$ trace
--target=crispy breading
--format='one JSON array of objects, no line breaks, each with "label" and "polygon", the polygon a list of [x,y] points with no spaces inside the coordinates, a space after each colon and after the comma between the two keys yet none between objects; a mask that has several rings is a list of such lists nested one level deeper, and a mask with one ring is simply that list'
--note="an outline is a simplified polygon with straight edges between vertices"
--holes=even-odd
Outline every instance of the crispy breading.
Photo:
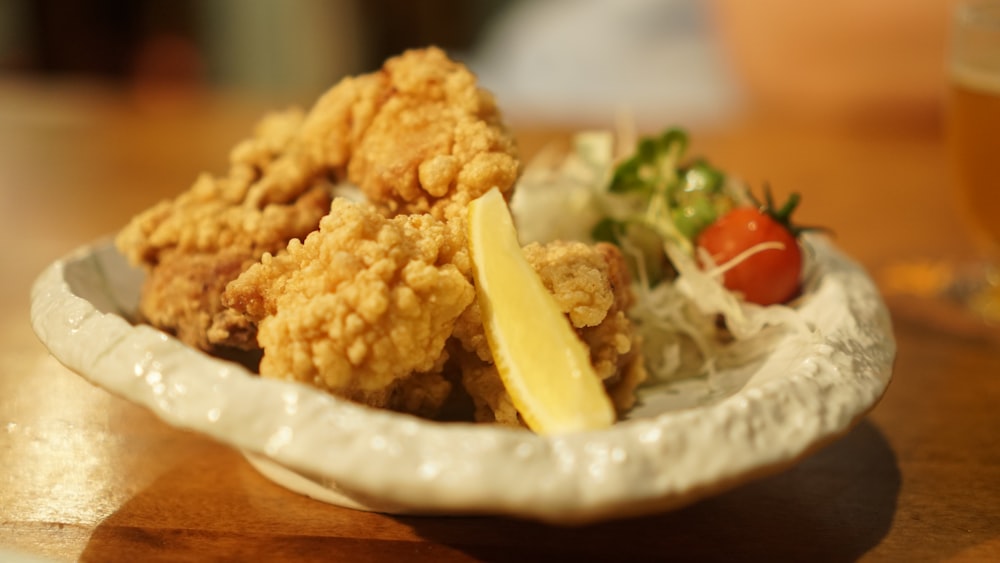
[{"label": "crispy breading", "polygon": [[[504,126],[492,95],[477,86],[474,74],[436,48],[409,51],[387,61],[380,71],[344,79],[322,96],[306,116],[299,109],[268,115],[258,125],[253,136],[231,150],[229,171],[222,178],[203,174],[189,190],[136,216],[117,236],[118,247],[133,263],[143,265],[151,275],[143,291],[141,313],[152,324],[174,333],[193,346],[212,351],[220,346],[253,347],[251,322],[219,306],[218,292],[242,270],[229,267],[238,260],[246,268],[265,253],[279,253],[291,239],[302,239],[315,229],[329,208],[331,185],[346,179],[355,184],[384,215],[427,213],[444,220],[462,214],[467,203],[495,186],[509,196],[520,171],[514,140]],[[165,281],[176,276],[185,283],[177,288]],[[233,277],[217,279],[222,270]],[[214,295],[202,295],[199,286]],[[221,262],[213,267],[213,255]]]},{"label": "crispy breading", "polygon": [[258,340],[265,353],[260,365],[261,376],[302,381],[361,403],[426,415],[434,414],[447,397],[451,386],[440,373],[448,356],[445,346],[458,317],[474,299],[473,285],[456,264],[467,264],[468,256],[459,224],[441,222],[428,215],[410,215],[387,219],[369,205],[338,199],[332,205],[330,214],[321,221],[319,230],[309,235],[304,242],[292,241],[286,252],[275,256],[267,255],[230,284],[222,297],[226,304],[258,321]]},{"label": "crispy breading", "polygon": [[[214,350],[221,346],[248,349],[256,348],[251,327],[245,321],[226,312],[220,303],[219,297],[226,284],[264,253],[280,251],[292,238],[303,237],[314,229],[328,210],[331,198],[325,178],[317,176],[301,180],[290,177],[274,164],[304,120],[301,112],[289,111],[268,115],[257,126],[253,136],[237,145],[231,152],[229,173],[221,177],[202,174],[190,189],[171,201],[164,201],[136,216],[118,235],[116,245],[133,263],[144,265],[148,273],[140,304],[140,315],[153,325],[173,333],[186,343],[205,350]],[[263,191],[272,190],[282,185],[283,197],[259,206],[251,202]],[[271,184],[265,185],[259,180],[263,177],[272,178]]]},{"label": "crispy breading", "polygon": [[[590,351],[591,360],[619,413],[633,406],[635,389],[646,377],[640,350],[640,339],[626,313],[633,300],[628,271],[618,247],[603,243],[588,245],[581,242],[557,241],[545,244],[532,243],[523,248],[526,257]],[[522,424],[493,364],[486,339],[478,306],[474,304],[463,313],[456,326],[455,337],[461,344],[461,352],[454,353],[462,372],[462,383],[476,405],[476,420],[512,425]]]},{"label": "crispy breading", "polygon": [[[512,425],[523,425],[494,367],[474,294],[464,220],[439,221],[428,215],[409,215],[388,219],[367,204],[336,200],[319,228],[302,243],[293,240],[286,253],[266,255],[227,287],[222,301],[259,324],[258,339],[265,352],[259,371],[263,376],[304,381],[342,397],[368,404],[432,417],[453,392],[445,371],[450,367],[459,370],[462,387],[474,402],[476,420]],[[555,242],[544,245],[532,244],[524,248],[526,256],[588,347],[596,370],[620,412],[631,406],[634,388],[644,379],[638,337],[624,312],[632,300],[627,270],[616,247],[600,244],[593,246],[577,242]]]},{"label": "crispy breading", "polygon": [[[218,177],[202,173],[189,189],[172,200],[163,201],[133,218],[118,234],[116,242],[120,250],[134,263],[152,267],[159,263],[162,254],[174,252],[193,253],[209,253],[232,247],[274,249],[282,247],[292,238],[303,236],[312,230],[329,207],[329,198],[322,186],[324,178],[317,174],[304,179],[290,175],[278,165],[281,156],[287,149],[304,120],[301,111],[289,111],[270,114],[259,122],[252,137],[241,142],[230,152],[230,165],[226,175]],[[282,197],[273,197],[279,191]]]},{"label": "crispy breading", "polygon": [[[436,48],[409,51],[387,61],[378,72],[344,79],[323,95],[306,115],[297,109],[267,115],[251,136],[231,150],[229,169],[222,177],[202,175],[188,191],[135,217],[115,241],[124,254],[149,272],[139,307],[145,319],[199,348],[218,353],[221,347],[264,350],[259,369],[261,376],[301,381],[364,404],[433,417],[452,394],[456,380],[474,401],[477,419],[515,425],[521,422],[493,364],[475,297],[464,228],[467,204],[496,186],[509,199],[521,169],[514,140],[503,124],[493,96],[477,86],[474,74]],[[609,245],[554,243],[525,247],[525,254],[588,347],[595,367],[619,411],[630,407],[636,385],[645,377],[637,335],[625,313],[631,302],[628,275],[619,250]],[[367,202],[333,198],[333,185],[345,181],[357,185]]]},{"label": "crispy breading", "polygon": [[453,361],[459,371],[462,388],[470,398],[473,406],[473,417],[476,422],[501,424],[505,426],[520,427],[526,426],[519,414],[492,360],[485,361],[456,345],[452,351]]},{"label": "crispy breading", "polygon": [[319,161],[333,167],[346,167],[347,179],[358,187],[387,215],[429,213],[438,218],[447,219],[463,214],[466,204],[496,186],[508,199],[521,169],[515,142],[504,124],[492,94],[477,86],[475,75],[463,65],[449,59],[441,49],[431,48],[409,51],[387,61],[379,72],[343,81],[320,98],[307,119],[297,145],[313,161]]}]

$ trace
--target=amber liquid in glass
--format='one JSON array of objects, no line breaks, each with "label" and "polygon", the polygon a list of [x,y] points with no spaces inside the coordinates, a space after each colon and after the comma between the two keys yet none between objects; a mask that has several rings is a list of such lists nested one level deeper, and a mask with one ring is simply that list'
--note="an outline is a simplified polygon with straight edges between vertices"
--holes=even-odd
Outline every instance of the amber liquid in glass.
[{"label": "amber liquid in glass", "polygon": [[1000,75],[992,76],[954,70],[951,81],[950,120],[950,144],[957,182],[963,205],[975,234],[982,237],[985,249],[996,257],[1000,247]]}]

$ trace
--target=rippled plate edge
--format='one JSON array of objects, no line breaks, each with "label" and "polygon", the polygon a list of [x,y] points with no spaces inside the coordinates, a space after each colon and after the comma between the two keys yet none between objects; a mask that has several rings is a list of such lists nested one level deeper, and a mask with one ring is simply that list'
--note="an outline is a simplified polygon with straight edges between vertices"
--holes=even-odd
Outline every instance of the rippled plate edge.
[{"label": "rippled plate edge", "polygon": [[[623,423],[605,432],[545,439],[525,432],[467,424],[441,424],[351,404],[305,386],[255,377],[239,366],[209,357],[150,327],[131,325],[119,315],[103,313],[70,290],[65,268],[108,251],[108,241],[81,248],[46,268],[32,288],[32,323],[39,337],[57,359],[93,383],[145,407],[173,426],[194,430],[304,474],[324,476],[362,497],[380,499],[404,512],[504,514],[560,523],[580,523],[677,507],[789,465],[823,444],[843,434],[875,404],[888,386],[895,349],[886,309],[868,275],[824,240],[811,240],[825,277],[848,293],[849,320],[860,321],[859,339],[832,331],[833,358],[824,358],[816,373],[797,373],[708,408]],[[828,415],[796,430],[787,417],[813,409],[821,397]]]}]

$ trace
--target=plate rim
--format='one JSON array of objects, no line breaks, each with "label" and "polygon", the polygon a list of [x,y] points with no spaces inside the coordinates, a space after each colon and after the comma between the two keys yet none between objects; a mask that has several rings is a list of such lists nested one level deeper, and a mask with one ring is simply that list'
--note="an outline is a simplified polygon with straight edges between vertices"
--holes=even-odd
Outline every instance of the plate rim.
[{"label": "plate rim", "polygon": [[[559,436],[539,436],[526,431],[469,423],[441,423],[354,404],[302,384],[256,377],[243,367],[210,357],[149,326],[130,324],[122,315],[98,310],[94,303],[73,291],[75,271],[97,262],[99,253],[118,253],[108,238],[81,247],[50,264],[36,279],[31,292],[31,321],[36,334],[56,359],[90,382],[145,408],[172,426],[195,431],[311,478],[336,484],[338,489],[379,511],[458,514],[491,513],[572,525],[673,509],[787,467],[850,430],[882,397],[891,379],[895,345],[889,313],[875,285],[862,268],[825,239],[811,234],[806,240],[819,267],[819,284],[845,296],[849,311],[816,342],[820,355],[808,357],[790,372],[707,406],[622,422],[607,430]],[[690,441],[697,436],[727,446],[713,453]],[[842,333],[864,330],[865,339],[853,340]],[[795,417],[797,407],[816,415]]]}]

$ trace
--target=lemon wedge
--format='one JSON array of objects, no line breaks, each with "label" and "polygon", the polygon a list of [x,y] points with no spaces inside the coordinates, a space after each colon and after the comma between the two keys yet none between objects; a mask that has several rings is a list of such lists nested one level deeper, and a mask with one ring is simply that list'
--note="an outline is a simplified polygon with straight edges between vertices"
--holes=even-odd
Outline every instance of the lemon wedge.
[{"label": "lemon wedge", "polygon": [[553,434],[606,428],[616,420],[615,410],[590,361],[589,351],[580,339],[537,274],[524,257],[508,206],[498,189],[493,189],[471,203],[468,212],[469,241],[478,300],[489,346],[502,381],[515,407],[530,429],[540,434]]}]

